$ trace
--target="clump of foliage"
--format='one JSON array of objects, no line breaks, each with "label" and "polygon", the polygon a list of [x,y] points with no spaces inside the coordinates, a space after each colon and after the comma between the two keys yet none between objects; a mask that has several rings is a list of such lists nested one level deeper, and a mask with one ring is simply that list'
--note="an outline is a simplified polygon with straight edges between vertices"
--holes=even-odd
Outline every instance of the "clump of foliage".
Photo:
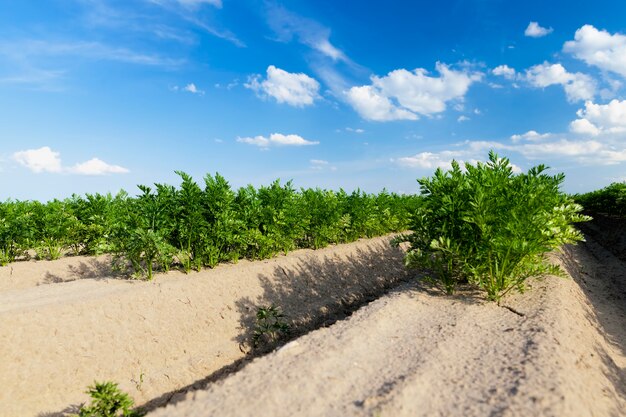
[{"label": "clump of foliage", "polygon": [[280,308],[272,304],[272,305],[264,307],[258,307],[256,315],[256,323],[252,339],[253,345],[255,347],[259,346],[260,342],[272,343],[289,334],[290,327],[286,320],[286,317]]},{"label": "clump of foliage", "polygon": [[492,150],[487,163],[466,164],[463,171],[457,162],[453,162],[451,171],[437,170],[432,177],[419,180],[423,199],[414,216],[411,228],[413,233],[404,237],[410,242],[410,249],[406,257],[406,264],[410,267],[428,268],[435,274],[431,279],[450,295],[460,282],[468,282],[476,285],[487,293],[488,300],[497,300],[513,289],[523,291],[525,281],[528,277],[549,273],[559,273],[558,267],[547,263],[546,253],[564,244],[584,240],[581,234],[572,224],[590,219],[580,214],[582,207],[558,189],[565,175],[550,176],[544,173],[547,167],[540,165],[531,169],[525,174],[515,175],[508,159],[498,157]]},{"label": "clump of foliage", "polygon": [[84,405],[80,407],[77,417],[138,417],[144,414],[137,411],[132,410],[134,403],[130,396],[119,389],[118,384],[111,382],[95,382],[94,385],[89,387],[87,392],[90,396],[92,400],[90,405]]},{"label": "clump of foliage", "polygon": [[594,213],[602,213],[615,216],[626,217],[626,182],[615,182],[602,189],[583,194],[577,194],[573,197],[577,203],[581,204],[585,210]]},{"label": "clump of foliage", "polygon": [[26,202],[14,201],[8,201],[0,204],[0,265],[4,266],[20,257],[25,256],[26,250],[30,247],[34,237],[34,220],[35,216],[32,204]]}]

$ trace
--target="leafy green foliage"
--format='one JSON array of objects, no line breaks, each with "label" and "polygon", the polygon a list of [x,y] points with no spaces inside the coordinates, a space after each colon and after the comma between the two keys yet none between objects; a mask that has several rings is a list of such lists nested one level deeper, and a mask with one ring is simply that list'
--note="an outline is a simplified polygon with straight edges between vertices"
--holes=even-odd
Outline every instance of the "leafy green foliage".
[{"label": "leafy green foliage", "polygon": [[405,260],[408,266],[430,268],[434,273],[434,281],[448,293],[453,293],[459,282],[471,282],[484,290],[490,300],[498,300],[512,289],[524,290],[524,281],[531,276],[548,273],[557,273],[559,269],[546,262],[546,253],[566,243],[571,243],[584,239],[572,223],[589,220],[579,213],[582,208],[558,190],[564,175],[549,176],[543,173],[547,168],[541,164],[524,174],[514,175],[509,161],[490,151],[488,163],[466,164],[464,172],[455,161],[449,171],[437,170],[433,177],[418,180],[424,198],[413,219],[412,234],[405,238],[412,244]]},{"label": "leafy green foliage", "polygon": [[290,330],[290,327],[286,320],[286,317],[280,308],[272,304],[272,305],[264,307],[259,307],[256,314],[256,324],[252,339],[254,348],[260,344],[262,340],[267,343],[271,343],[276,341],[282,337],[288,335]]},{"label": "leafy green foliage", "polygon": [[132,410],[134,403],[130,396],[119,389],[117,384],[112,382],[95,382],[94,385],[89,387],[87,393],[91,396],[92,400],[90,406],[82,405],[79,411],[77,417],[139,417],[141,413]]},{"label": "leafy green foliage", "polygon": [[590,212],[601,213],[623,217],[626,217],[626,182],[615,182],[602,189],[583,194],[578,194],[573,196],[574,200],[583,206],[585,210]]},{"label": "leafy green foliage", "polygon": [[22,256],[26,256],[26,251],[34,239],[35,229],[34,221],[35,217],[33,205],[27,202],[19,202],[8,201],[4,203],[0,203],[0,265],[4,266]]},{"label": "leafy green foliage", "polygon": [[97,255],[112,251],[112,247],[110,239],[115,222],[115,217],[116,209],[119,204],[123,204],[127,196],[123,191],[114,197],[110,194],[103,195],[99,194],[88,194],[84,197],[74,195],[66,201],[77,220],[70,231],[69,239],[73,252],[77,254]]},{"label": "leafy green foliage", "polygon": [[53,259],[69,252],[76,254],[90,254],[113,253],[116,267],[137,277],[151,279],[155,271],[165,271],[174,266],[186,272],[204,267],[214,267],[221,262],[237,262],[240,258],[263,259],[300,248],[319,248],[331,244],[353,241],[361,237],[370,237],[407,229],[410,217],[418,203],[420,197],[391,194],[384,191],[377,195],[356,191],[349,195],[344,190],[295,189],[290,181],[282,185],[278,180],[269,185],[258,188],[247,186],[234,191],[224,177],[218,174],[205,176],[202,188],[188,174],[178,171],[181,182],[179,187],[158,183],[151,187],[140,185],[138,197],[130,197],[125,191],[118,194],[74,196],[63,201],[55,200],[48,203],[8,201],[0,204],[0,263],[4,264],[26,257],[28,249],[35,249],[41,259]]}]

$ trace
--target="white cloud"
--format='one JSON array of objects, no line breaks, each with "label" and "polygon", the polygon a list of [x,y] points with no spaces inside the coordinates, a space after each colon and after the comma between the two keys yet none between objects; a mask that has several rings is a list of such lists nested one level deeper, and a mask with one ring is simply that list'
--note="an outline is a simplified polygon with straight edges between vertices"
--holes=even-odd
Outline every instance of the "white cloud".
[{"label": "white cloud", "polygon": [[541,134],[533,130],[531,130],[523,134],[518,134],[512,135],[510,139],[514,142],[519,142],[520,140],[533,141],[538,141],[544,139],[546,139],[552,136],[550,133]]},{"label": "white cloud", "polygon": [[278,133],[272,133],[269,138],[261,135],[253,137],[238,137],[237,142],[245,143],[263,148],[267,148],[271,146],[306,146],[319,144],[319,141],[310,141],[305,139],[298,135],[292,134],[286,135]]},{"label": "white cloud", "polygon": [[184,61],[140,52],[121,47],[112,46],[98,42],[81,41],[73,42],[61,42],[25,39],[20,41],[4,40],[0,42],[0,56],[4,55],[14,61],[21,63],[49,57],[68,57],[97,60],[115,61],[141,65],[175,67],[181,65]]},{"label": "white cloud", "polygon": [[290,42],[295,36],[299,42],[309,47],[334,61],[342,61],[350,63],[350,61],[344,53],[330,42],[331,30],[311,19],[305,18],[295,14],[282,7],[268,2],[268,23],[277,36],[277,41]]},{"label": "white cloud", "polygon": [[600,130],[594,124],[590,122],[586,119],[578,119],[570,122],[570,131],[577,134],[586,135],[596,136],[600,134]]},{"label": "white cloud", "polygon": [[312,159],[308,162],[310,162],[310,169],[314,170],[315,171],[336,171],[338,167],[330,165],[330,161],[316,159]]},{"label": "white cloud", "polygon": [[600,97],[605,100],[609,100],[618,97],[618,91],[623,87],[623,83],[621,81],[612,79],[604,74],[604,81],[606,82],[607,86],[600,91]]},{"label": "white cloud", "polygon": [[453,159],[457,159],[462,154],[454,151],[443,151],[438,153],[424,152],[419,153],[413,156],[397,158],[395,161],[400,165],[413,168],[432,169],[438,168],[447,169],[451,168],[451,163]]},{"label": "white cloud", "polygon": [[13,159],[21,165],[36,173],[46,172],[57,173],[62,171],[61,161],[59,152],[52,151],[50,147],[45,146],[38,149],[34,149],[16,152],[13,155]]},{"label": "white cloud", "polygon": [[36,173],[48,172],[53,173],[60,173],[65,172],[82,175],[99,175],[125,173],[129,172],[129,170],[120,166],[108,164],[98,158],[94,158],[83,163],[79,163],[74,166],[69,168],[63,167],[59,152],[52,151],[50,147],[45,146],[38,149],[34,149],[16,152],[13,155],[13,159],[21,165]]},{"label": "white cloud", "polygon": [[73,167],[68,169],[69,172],[78,174],[82,175],[95,176],[110,174],[118,174],[127,173],[130,171],[123,167],[115,165],[111,165],[106,163],[98,158],[93,158],[85,162],[77,164]]},{"label": "white cloud", "polygon": [[612,165],[626,161],[626,149],[614,147],[596,140],[585,140],[579,141],[567,139],[562,139],[549,142],[526,144],[510,148],[526,156],[532,158],[545,158],[546,154],[552,157],[563,157],[572,158],[581,163],[596,165]]},{"label": "white cloud", "polygon": [[267,69],[267,79],[260,81],[260,75],[251,76],[245,87],[253,90],[262,97],[271,96],[280,103],[286,103],[293,106],[300,107],[313,104],[314,100],[319,98],[318,92],[320,85],[316,80],[303,73],[290,73],[271,65]]},{"label": "white cloud", "polygon": [[526,70],[526,78],[529,83],[536,87],[547,87],[553,85],[560,85],[564,88],[568,101],[573,102],[581,100],[585,100],[592,99],[595,94],[596,88],[596,83],[590,76],[580,73],[570,73],[560,64],[550,64],[545,62],[542,64],[536,65]]},{"label": "white cloud", "polygon": [[621,143],[616,146],[596,140],[576,140],[553,134],[535,135],[531,133],[531,137],[542,136],[542,140],[529,141],[518,143],[520,139],[514,140],[516,134],[512,138],[513,144],[482,141],[466,142],[468,151],[475,153],[491,149],[518,153],[529,159],[544,160],[548,157],[553,159],[560,158],[588,165],[612,165],[626,161],[626,147]]},{"label": "white cloud", "polygon": [[585,108],[578,110],[577,114],[579,118],[570,123],[570,130],[575,133],[582,134],[588,134],[593,136],[597,136],[601,134],[617,134],[626,133],[626,100],[620,101],[616,99],[604,105],[598,104],[588,101],[585,104]]},{"label": "white cloud", "polygon": [[464,115],[462,115],[457,118],[457,122],[463,122],[471,120],[470,118]]},{"label": "white cloud", "polygon": [[595,66],[603,70],[611,71],[620,75],[626,78],[626,35],[618,34],[611,35],[610,33],[604,30],[599,30],[591,25],[585,25],[576,31],[573,41],[567,41],[564,45],[563,50],[571,54],[590,65]]},{"label": "white cloud", "polygon": [[[451,168],[452,161],[456,160],[464,171],[465,162],[475,165],[480,162],[480,157],[484,157],[484,151],[483,146],[474,147],[474,149],[470,146],[467,150],[455,151],[445,150],[437,153],[425,152],[419,153],[413,156],[399,158],[391,161],[397,163],[402,166],[413,168],[426,169],[432,170],[438,168],[446,170]],[[520,167],[510,162],[514,174],[523,172]],[[492,145],[484,149],[493,149]]]},{"label": "white cloud", "polygon": [[363,86],[359,87],[352,87],[346,94],[347,100],[353,107],[364,119],[376,121],[409,120],[417,120],[418,118],[415,114],[405,109],[400,108],[394,105],[388,98],[371,86]]},{"label": "white cloud", "polygon": [[204,95],[205,92],[203,90],[199,90],[194,83],[190,83],[181,89],[184,91],[189,92],[193,94]]},{"label": "white cloud", "polygon": [[553,32],[553,28],[545,28],[540,26],[537,22],[531,21],[525,30],[524,34],[528,37],[532,37],[537,38],[545,36]]},{"label": "white cloud", "polygon": [[501,76],[505,78],[506,79],[512,80],[516,78],[516,73],[515,69],[510,67],[506,65],[500,65],[492,69],[492,73],[497,76]]},{"label": "white cloud", "polygon": [[250,137],[239,137],[237,138],[237,142],[244,143],[261,147],[265,148],[270,146],[271,142],[270,139],[267,138],[263,136],[259,135],[260,136]]},{"label": "white cloud", "polygon": [[481,79],[481,74],[451,70],[447,65],[437,62],[436,68],[441,77],[430,77],[425,69],[416,69],[412,72],[405,69],[400,69],[392,71],[383,77],[371,76],[372,85],[353,87],[345,93],[348,101],[363,118],[370,120],[382,121],[399,120],[418,120],[418,114],[428,116],[445,111],[447,102],[454,100],[462,100],[467,92],[471,84]]},{"label": "white cloud", "polygon": [[329,162],[325,160],[311,159],[310,162],[313,165],[328,165],[329,163]]}]

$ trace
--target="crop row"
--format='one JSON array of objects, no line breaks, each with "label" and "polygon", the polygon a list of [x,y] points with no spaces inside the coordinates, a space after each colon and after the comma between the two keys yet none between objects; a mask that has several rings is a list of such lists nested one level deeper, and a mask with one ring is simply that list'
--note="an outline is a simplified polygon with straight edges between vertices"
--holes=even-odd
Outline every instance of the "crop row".
[{"label": "crop row", "polygon": [[56,259],[66,253],[91,254],[112,253],[119,267],[130,268],[135,275],[151,278],[154,269],[167,270],[174,265],[186,271],[214,266],[223,261],[236,261],[242,258],[261,259],[300,248],[318,248],[334,243],[350,242],[362,237],[371,237],[407,229],[410,216],[419,204],[420,197],[390,193],[368,194],[358,190],[350,193],[316,189],[295,189],[290,182],[281,185],[279,181],[259,188],[248,186],[234,190],[220,174],[205,176],[203,188],[184,172],[177,172],[182,181],[179,187],[157,183],[153,188],[139,185],[140,194],[134,198],[124,191],[114,195],[90,194],[42,203],[35,201],[8,201],[0,203],[0,261],[3,265],[21,258],[26,258],[31,250],[39,259]]},{"label": "crop row", "polygon": [[615,182],[604,188],[583,194],[578,194],[574,196],[575,200],[584,207],[585,210],[594,213],[601,213],[623,217],[626,217],[626,182]]}]

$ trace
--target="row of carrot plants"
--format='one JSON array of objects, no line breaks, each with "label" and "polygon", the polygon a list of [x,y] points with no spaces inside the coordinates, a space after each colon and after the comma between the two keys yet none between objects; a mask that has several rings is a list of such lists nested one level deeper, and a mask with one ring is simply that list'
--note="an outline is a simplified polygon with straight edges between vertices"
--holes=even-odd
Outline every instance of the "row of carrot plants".
[{"label": "row of carrot plants", "polygon": [[587,193],[574,195],[574,199],[583,206],[585,210],[594,213],[602,213],[614,216],[626,217],[626,182],[615,182],[604,188]]},{"label": "row of carrot plants", "polygon": [[114,195],[90,194],[42,203],[35,201],[7,201],[0,204],[0,261],[2,265],[33,254],[40,259],[56,259],[65,254],[113,254],[118,268],[130,268],[134,276],[151,278],[154,271],[178,267],[186,271],[214,266],[223,261],[236,261],[242,258],[261,259],[300,248],[318,248],[335,243],[351,242],[361,237],[370,237],[405,230],[420,201],[418,196],[400,195],[384,191],[378,194],[368,194],[358,190],[351,193],[318,189],[295,189],[290,181],[282,185],[279,181],[259,188],[248,186],[234,190],[220,174],[205,175],[203,187],[183,172],[177,172],[181,179],[180,187],[158,183],[153,187],[139,186],[140,194],[134,197],[125,192]]}]

